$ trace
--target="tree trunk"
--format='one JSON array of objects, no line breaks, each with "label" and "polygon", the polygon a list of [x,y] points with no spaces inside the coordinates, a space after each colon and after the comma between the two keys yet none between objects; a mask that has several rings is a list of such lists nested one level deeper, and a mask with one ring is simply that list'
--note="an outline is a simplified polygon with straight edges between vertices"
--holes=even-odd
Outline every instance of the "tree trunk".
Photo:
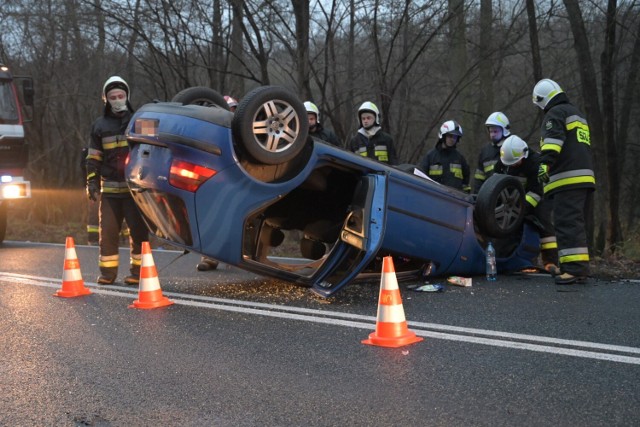
[{"label": "tree trunk", "polygon": [[[589,124],[591,136],[591,146],[595,160],[594,165],[597,189],[595,206],[597,210],[595,220],[599,225],[598,230],[608,229],[610,218],[607,209],[609,197],[606,190],[608,186],[608,178],[606,172],[609,167],[607,160],[607,154],[603,129],[604,125],[598,97],[597,73],[591,57],[589,40],[580,8],[577,0],[563,0],[566,8],[574,39],[574,47],[579,65],[579,70],[585,111]],[[598,241],[602,242],[607,240],[606,236],[600,236]],[[595,248],[597,252],[602,252],[605,248],[600,246]]]},{"label": "tree trunk", "polygon": [[542,73],[542,68],[539,43],[536,14],[535,4],[534,0],[526,0],[526,5],[528,20],[528,25],[531,48],[534,83],[537,82],[543,78]]},{"label": "tree trunk", "polygon": [[[636,30],[635,39],[630,61],[629,71],[622,95],[622,104],[620,110],[619,132],[616,140],[618,152],[623,153],[623,171],[636,169],[631,147],[628,140],[628,131],[630,124],[630,118],[633,104],[637,99],[634,95],[638,89],[638,79],[640,64],[640,21]],[[628,210],[628,224],[632,223],[636,213],[633,207],[637,204],[636,195],[640,193],[640,184],[637,179],[633,179],[629,189],[631,205]]]},{"label": "tree trunk", "polygon": [[292,4],[295,18],[296,52],[298,91],[302,99],[307,100],[312,98],[310,83],[309,60],[309,0],[292,0]]},{"label": "tree trunk", "polygon": [[605,35],[604,49],[601,56],[604,134],[606,147],[608,166],[607,164],[609,191],[609,210],[610,216],[607,245],[609,251],[614,252],[616,248],[621,242],[619,212],[620,186],[618,151],[616,146],[615,129],[614,79],[615,73],[615,52],[617,0],[608,0]]},{"label": "tree trunk", "polygon": [[492,0],[481,0],[480,19],[480,30],[479,51],[481,56],[479,66],[479,83],[478,116],[476,128],[482,128],[486,119],[492,111],[495,111],[494,101],[493,74],[493,59],[495,55],[493,51],[492,42],[492,21],[493,15],[492,4]]},{"label": "tree trunk", "polygon": [[232,96],[237,97],[243,96],[245,91],[244,80],[238,74],[238,70],[242,69],[244,60],[243,59],[244,54],[243,39],[243,11],[242,4],[244,0],[232,0],[234,7],[232,7],[232,27],[231,32],[229,68],[231,71],[229,78],[229,91]]}]

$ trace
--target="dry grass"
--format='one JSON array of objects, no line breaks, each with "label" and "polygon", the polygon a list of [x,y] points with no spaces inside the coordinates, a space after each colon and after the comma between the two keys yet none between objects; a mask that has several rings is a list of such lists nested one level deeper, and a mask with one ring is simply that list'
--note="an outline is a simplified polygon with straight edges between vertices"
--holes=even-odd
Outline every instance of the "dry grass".
[{"label": "dry grass", "polygon": [[7,240],[59,243],[64,243],[67,236],[73,237],[76,244],[87,244],[86,224],[88,204],[84,190],[33,190],[31,199],[15,201],[10,204],[8,215]]}]

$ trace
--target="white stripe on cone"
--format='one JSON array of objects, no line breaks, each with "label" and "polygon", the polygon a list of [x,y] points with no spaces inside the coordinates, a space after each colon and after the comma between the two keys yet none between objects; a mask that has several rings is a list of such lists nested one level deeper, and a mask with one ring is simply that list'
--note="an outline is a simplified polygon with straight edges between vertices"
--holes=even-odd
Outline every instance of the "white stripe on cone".
[{"label": "white stripe on cone", "polygon": [[[64,269],[63,274],[63,281],[70,282],[82,280],[81,272],[79,268],[72,269]],[[74,247],[66,248],[65,253],[65,260],[70,261],[77,261],[77,255]]]},{"label": "white stripe on cone", "polygon": [[[140,281],[139,290],[142,292],[146,292],[155,291],[160,289],[160,285],[158,275],[154,273],[153,277],[140,277]],[[155,266],[153,258],[151,253],[143,253],[142,258],[141,269],[147,267],[151,267],[155,270]]]}]

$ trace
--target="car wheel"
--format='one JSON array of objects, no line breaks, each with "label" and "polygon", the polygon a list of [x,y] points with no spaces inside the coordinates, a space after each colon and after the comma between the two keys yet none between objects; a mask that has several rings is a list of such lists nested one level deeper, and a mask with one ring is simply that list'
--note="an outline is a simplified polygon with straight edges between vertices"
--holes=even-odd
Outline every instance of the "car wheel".
[{"label": "car wheel", "polygon": [[475,218],[481,231],[489,236],[501,238],[520,231],[525,215],[525,196],[524,189],[518,178],[512,176],[500,174],[494,174],[484,183],[478,193],[474,211]]},{"label": "car wheel", "polygon": [[235,141],[251,158],[260,163],[268,165],[276,165],[291,161],[302,151],[308,141],[308,123],[307,114],[303,104],[294,93],[282,87],[270,86],[263,86],[255,89],[245,96],[239,104],[232,120],[232,130]]},{"label": "car wheel", "polygon": [[178,93],[173,97],[172,102],[176,102],[186,105],[217,106],[224,109],[229,110],[228,105],[223,96],[213,89],[206,87],[191,87],[183,90]]}]

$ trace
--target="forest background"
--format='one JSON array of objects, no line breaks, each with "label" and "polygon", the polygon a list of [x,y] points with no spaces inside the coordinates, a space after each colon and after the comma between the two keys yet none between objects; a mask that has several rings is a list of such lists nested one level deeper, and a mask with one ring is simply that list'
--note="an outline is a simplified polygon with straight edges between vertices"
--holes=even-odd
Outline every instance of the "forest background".
[{"label": "forest background", "polygon": [[484,123],[491,111],[503,111],[511,120],[511,130],[537,150],[542,113],[531,101],[531,89],[540,78],[554,78],[589,120],[597,181],[592,245],[598,254],[610,255],[638,241],[640,205],[637,201],[640,185],[635,168],[640,158],[639,127],[640,6],[637,1],[587,0],[183,0],[0,0],[0,62],[10,66],[14,74],[33,76],[36,94],[26,131],[30,149],[29,175],[34,195],[20,214],[30,225],[81,223],[86,219],[81,149],[87,145],[90,125],[102,112],[101,89],[105,80],[115,73],[129,82],[133,107],[155,100],[169,100],[179,91],[190,86],[207,86],[238,99],[258,85],[284,85],[297,93],[301,100],[312,100],[321,108],[321,122],[346,142],[357,129],[356,109],[363,101],[373,101],[381,109],[382,127],[393,136],[401,163],[418,163],[435,142],[439,125],[450,118],[460,122],[465,132],[459,147],[474,170],[481,146],[489,142]]}]

